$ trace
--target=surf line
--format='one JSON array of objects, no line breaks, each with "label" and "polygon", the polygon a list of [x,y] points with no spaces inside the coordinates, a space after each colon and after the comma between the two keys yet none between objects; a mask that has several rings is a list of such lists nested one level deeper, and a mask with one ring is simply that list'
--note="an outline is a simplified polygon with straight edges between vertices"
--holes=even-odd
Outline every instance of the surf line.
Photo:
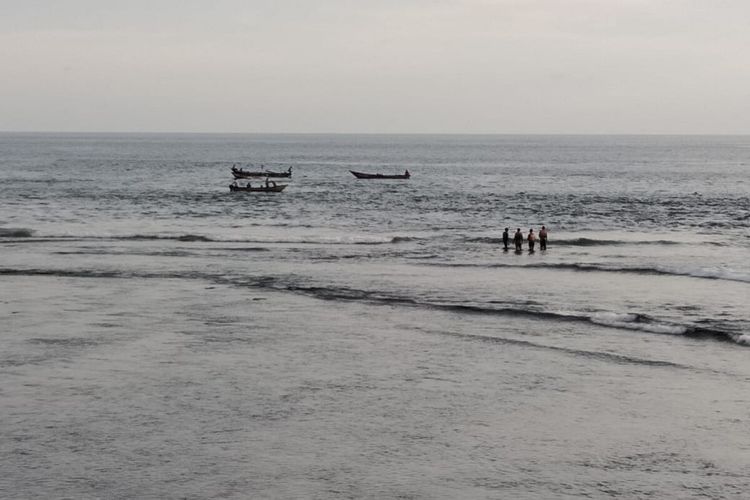
[{"label": "surf line", "polygon": [[576,356],[611,361],[622,364],[632,364],[656,367],[666,367],[690,370],[697,370],[697,368],[673,362],[640,358],[624,355],[598,351],[582,350],[558,346],[549,345],[517,339],[511,339],[504,337],[495,337],[483,335],[448,331],[434,331],[430,330],[429,333],[436,333],[442,335],[464,339],[486,342],[523,346],[547,350],[562,352]]}]

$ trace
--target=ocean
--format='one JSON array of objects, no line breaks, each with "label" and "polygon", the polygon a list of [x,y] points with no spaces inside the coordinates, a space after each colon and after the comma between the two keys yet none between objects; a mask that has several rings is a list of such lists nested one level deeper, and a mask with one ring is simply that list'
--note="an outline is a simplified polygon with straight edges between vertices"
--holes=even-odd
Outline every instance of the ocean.
[{"label": "ocean", "polygon": [[[0,497],[18,499],[399,498],[403,499],[696,498],[745,498],[750,488],[750,310],[750,136],[551,136],[43,134],[2,133],[0,147]],[[294,171],[282,193],[229,193],[231,165]],[[547,251],[503,251],[503,228],[539,231],[543,224],[550,231]],[[410,180],[357,180],[348,170],[393,174],[409,169]]]}]

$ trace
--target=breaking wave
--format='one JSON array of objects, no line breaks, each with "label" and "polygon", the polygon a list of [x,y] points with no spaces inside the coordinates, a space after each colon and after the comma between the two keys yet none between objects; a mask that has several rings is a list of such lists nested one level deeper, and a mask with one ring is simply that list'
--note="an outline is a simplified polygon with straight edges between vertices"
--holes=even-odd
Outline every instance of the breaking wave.
[{"label": "breaking wave", "polygon": [[162,278],[166,279],[189,278],[197,278],[206,277],[205,275],[180,273],[176,272],[172,273],[166,272],[159,273],[137,272],[125,272],[116,270],[72,269],[42,269],[36,268],[26,269],[0,268],[0,275],[13,276],[48,276],[78,278],[117,278],[121,279],[140,278]]},{"label": "breaking wave", "polygon": [[641,240],[637,241],[619,240],[602,240],[590,238],[580,237],[578,238],[553,240],[555,245],[566,246],[611,246],[634,245],[679,245],[685,243],[671,240]]},{"label": "breaking wave", "polygon": [[409,297],[394,295],[380,291],[370,291],[347,287],[303,285],[290,283],[270,277],[264,279],[239,282],[235,284],[299,293],[325,300],[362,301],[378,305],[397,305],[435,309],[459,313],[522,317],[533,319],[586,323],[618,329],[635,330],[650,333],[676,335],[699,338],[709,338],[722,341],[730,341],[743,345],[750,345],[750,335],[694,325],[683,325],[655,319],[643,314],[603,312],[585,313],[571,313],[550,311],[517,305],[493,306],[424,301]]},{"label": "breaking wave", "polygon": [[667,361],[655,360],[613,353],[608,352],[584,350],[543,344],[524,340],[473,334],[469,334],[462,332],[436,332],[441,334],[450,336],[495,343],[528,346],[535,348],[568,353],[577,356],[616,362],[622,364],[634,364],[650,366],[666,366],[676,368],[689,368],[688,366]]},{"label": "breaking wave", "polygon": [[[139,241],[156,241],[160,240],[186,242],[250,243],[261,244],[285,244],[314,245],[318,244],[333,245],[379,245],[404,243],[424,239],[419,237],[407,236],[352,235],[332,236],[306,236],[283,238],[260,238],[209,236],[201,234],[186,233],[188,234],[142,234],[120,235],[68,235],[46,236],[49,240],[59,239],[64,241],[77,240],[116,240]],[[24,229],[0,228],[0,237],[30,237],[34,234],[32,230]]]},{"label": "breaking wave", "polygon": [[652,275],[660,275],[683,276],[706,279],[732,281],[750,283],[750,274],[728,269],[718,268],[684,269],[655,266],[617,266],[595,263],[544,263],[514,264],[494,263],[490,264],[470,263],[455,263],[425,262],[420,265],[432,266],[451,267],[509,268],[552,269],[579,271],[584,272],[601,272],[626,273]]},{"label": "breaking wave", "polygon": [[394,243],[394,244],[398,243],[423,240],[423,238],[408,236],[396,236],[391,239],[390,243]]},{"label": "breaking wave", "polygon": [[33,236],[34,231],[30,229],[22,228],[0,228],[0,238],[29,238]]},{"label": "breaking wave", "polygon": [[104,237],[89,237],[92,239],[103,239],[126,240],[172,240],[186,242],[206,242],[221,241],[202,235],[193,234],[173,235],[154,235],[137,234],[133,235]]},{"label": "breaking wave", "polygon": [[[694,324],[682,324],[656,319],[644,314],[601,311],[591,312],[567,312],[546,310],[535,304],[472,304],[425,300],[378,290],[366,290],[342,286],[331,286],[300,283],[297,279],[274,276],[264,276],[239,278],[201,273],[163,273],[138,273],[109,270],[80,269],[76,270],[0,268],[0,275],[73,277],[78,278],[119,278],[202,279],[225,285],[249,287],[301,294],[324,300],[362,302],[375,305],[415,307],[465,314],[490,315],[525,318],[539,320],[574,322],[603,326],[616,329],[633,330],[651,333],[729,341],[742,345],[750,345],[750,334]],[[702,322],[711,325],[710,319]]]},{"label": "breaking wave", "polygon": [[233,247],[219,248],[215,248],[215,250],[227,251],[238,252],[269,252],[271,249],[264,247],[259,247],[255,246],[253,247]]},{"label": "breaking wave", "polygon": [[176,238],[178,241],[189,242],[208,242],[215,241],[208,237],[199,235],[188,234],[186,235],[180,236]]}]

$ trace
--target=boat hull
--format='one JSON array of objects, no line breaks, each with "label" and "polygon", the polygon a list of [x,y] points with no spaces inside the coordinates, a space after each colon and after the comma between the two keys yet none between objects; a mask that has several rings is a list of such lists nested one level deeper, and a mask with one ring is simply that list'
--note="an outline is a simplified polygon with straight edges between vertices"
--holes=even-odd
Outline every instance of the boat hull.
[{"label": "boat hull", "polygon": [[287,172],[263,171],[247,171],[239,169],[233,167],[231,171],[235,179],[252,178],[264,177],[275,178],[290,178],[292,173],[291,166]]},{"label": "boat hull", "polygon": [[276,185],[270,186],[248,187],[245,187],[230,185],[230,192],[280,192],[284,190],[287,186],[286,184],[280,184]]},{"label": "boat hull", "polygon": [[356,178],[361,179],[409,179],[411,175],[407,172],[404,174],[373,174],[354,171],[350,170],[350,171]]}]

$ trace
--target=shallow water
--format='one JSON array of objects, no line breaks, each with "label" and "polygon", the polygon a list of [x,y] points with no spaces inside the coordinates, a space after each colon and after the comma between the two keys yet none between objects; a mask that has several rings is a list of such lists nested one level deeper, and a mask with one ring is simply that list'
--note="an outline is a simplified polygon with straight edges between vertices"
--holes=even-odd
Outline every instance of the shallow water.
[{"label": "shallow water", "polygon": [[[1,497],[19,498],[578,498],[582,497],[742,498],[750,485],[747,413],[750,256],[749,139],[740,137],[204,136],[26,135],[0,135],[0,315]],[[274,169],[295,169],[289,187],[280,195],[228,193],[229,167],[249,157]],[[503,226],[539,229],[542,223],[551,229],[547,252],[503,252],[500,237]],[[413,173],[409,181],[356,181],[349,170]]]}]

